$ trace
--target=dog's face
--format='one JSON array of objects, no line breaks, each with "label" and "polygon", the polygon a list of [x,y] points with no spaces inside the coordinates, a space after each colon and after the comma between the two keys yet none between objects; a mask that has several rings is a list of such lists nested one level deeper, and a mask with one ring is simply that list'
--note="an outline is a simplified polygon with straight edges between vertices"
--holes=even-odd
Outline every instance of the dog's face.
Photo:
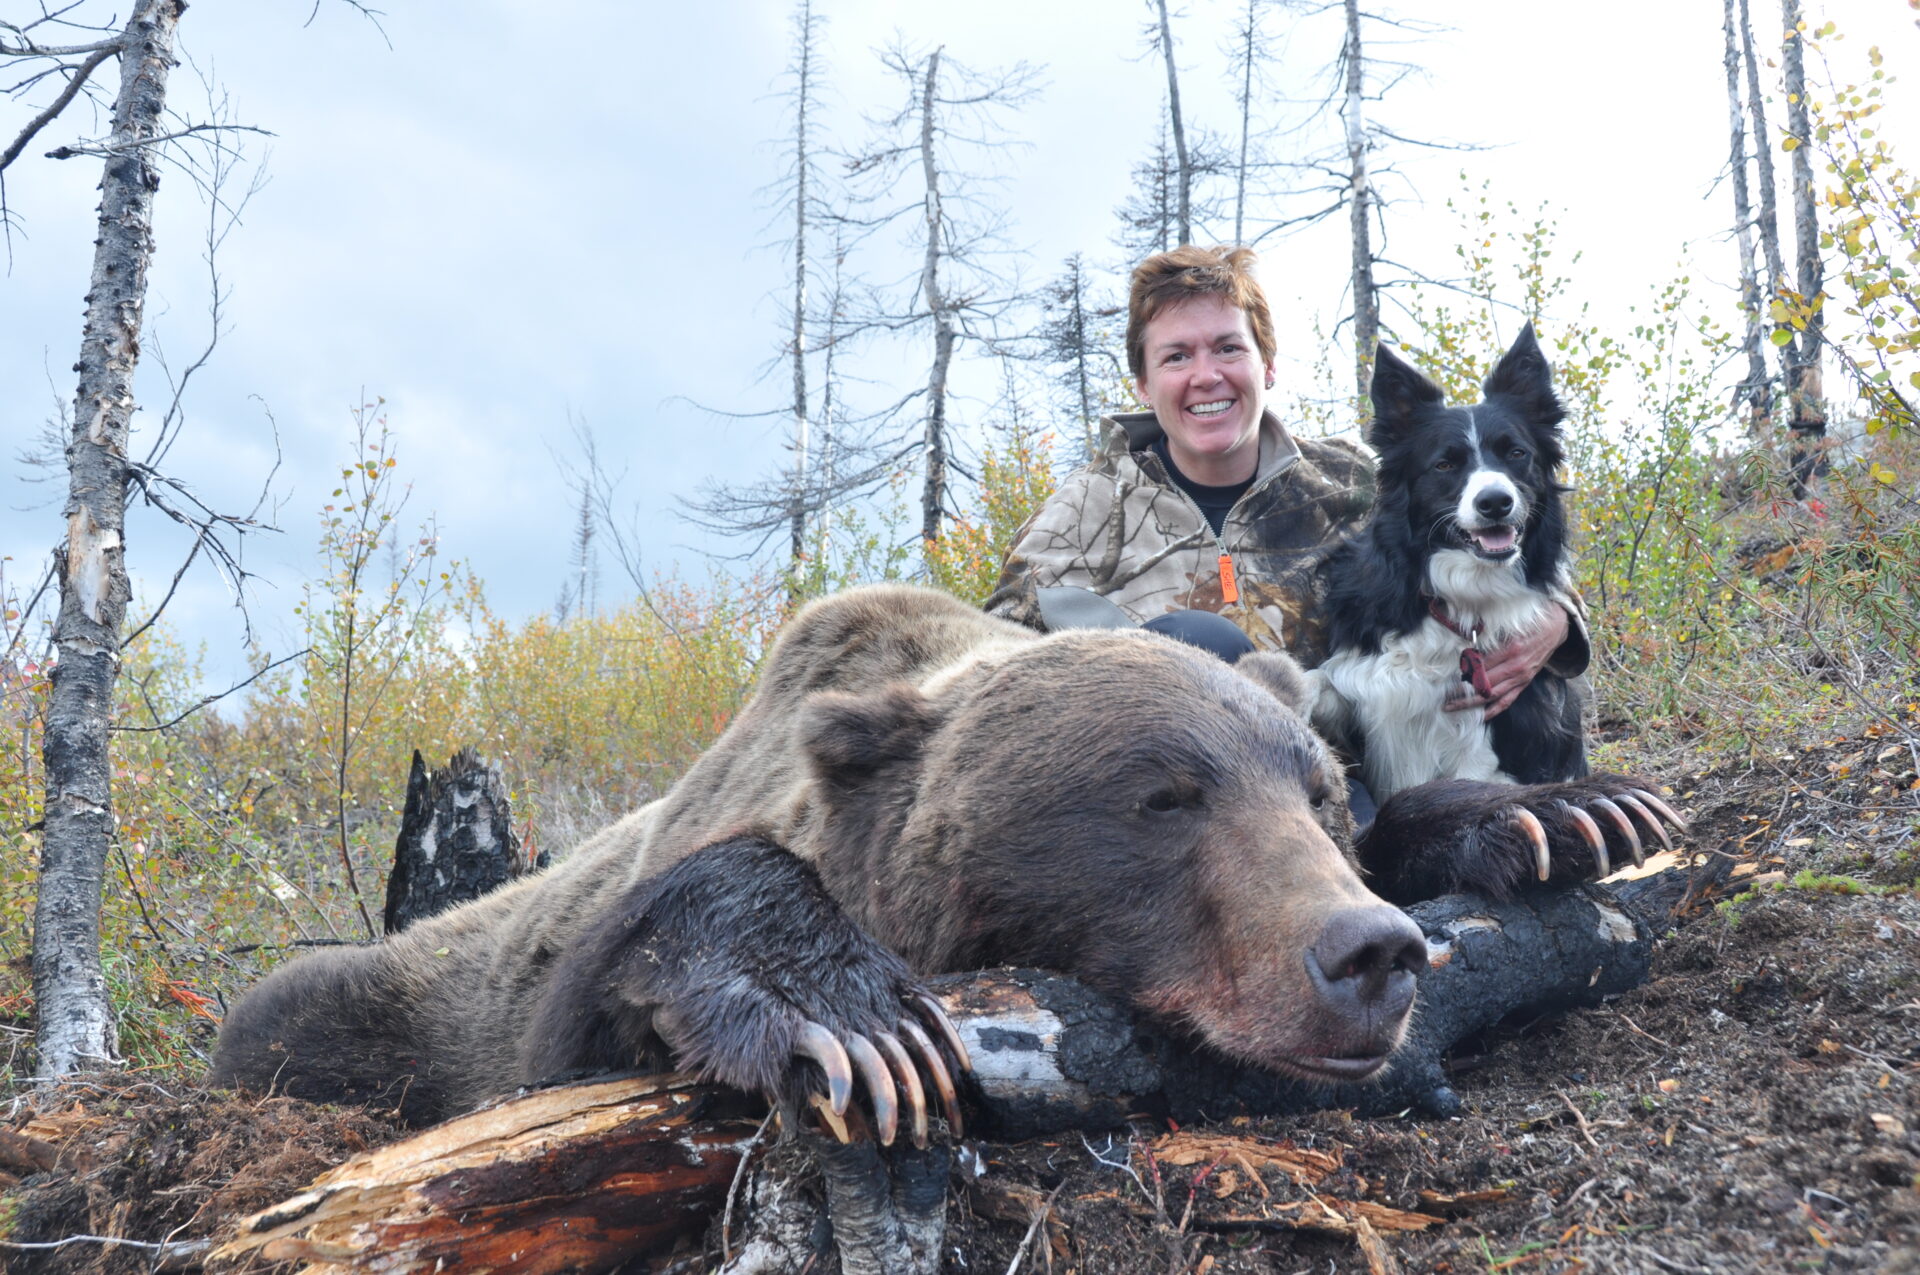
[{"label": "dog's face", "polygon": [[1549,369],[1529,323],[1487,379],[1484,400],[1473,407],[1448,407],[1436,385],[1384,346],[1378,348],[1371,392],[1375,415],[1367,437],[1379,455],[1381,496],[1404,500],[1409,532],[1429,553],[1454,549],[1486,565],[1514,563],[1539,525],[1549,498],[1558,491],[1554,475],[1564,456],[1557,427],[1565,415],[1552,390]]}]

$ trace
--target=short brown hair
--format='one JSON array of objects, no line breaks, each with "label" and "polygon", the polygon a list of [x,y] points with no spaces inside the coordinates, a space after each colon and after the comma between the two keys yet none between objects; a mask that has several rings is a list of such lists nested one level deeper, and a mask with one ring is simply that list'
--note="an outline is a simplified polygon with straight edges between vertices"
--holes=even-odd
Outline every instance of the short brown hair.
[{"label": "short brown hair", "polygon": [[1145,327],[1164,310],[1200,295],[1222,296],[1245,313],[1263,364],[1271,365],[1278,354],[1273,322],[1264,292],[1254,272],[1257,255],[1249,246],[1184,246],[1150,256],[1138,265],[1131,276],[1126,346],[1130,372],[1137,382],[1145,365]]}]

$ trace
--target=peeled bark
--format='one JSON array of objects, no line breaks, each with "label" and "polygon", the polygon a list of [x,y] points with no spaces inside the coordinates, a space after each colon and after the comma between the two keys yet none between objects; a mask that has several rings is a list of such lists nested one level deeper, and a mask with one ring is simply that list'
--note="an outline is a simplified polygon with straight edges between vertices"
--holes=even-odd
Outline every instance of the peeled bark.
[{"label": "peeled bark", "polygon": [[413,1272],[487,1269],[534,1273],[612,1270],[639,1254],[666,1249],[680,1236],[700,1233],[722,1206],[756,1122],[726,1116],[729,1094],[673,1076],[623,1078],[539,1091],[434,1127],[412,1138],[356,1157],[317,1178],[307,1191],[245,1220],[215,1261],[256,1253],[271,1260],[302,1260],[309,1275],[340,1275],[354,1271]]},{"label": "peeled bark", "polygon": [[53,1077],[118,1063],[117,1040],[99,955],[99,911],[113,823],[109,734],[129,587],[124,560],[124,519],[128,481],[127,449],[148,267],[154,248],[151,210],[160,175],[148,140],[159,136],[181,0],[139,0],[124,30],[121,73],[101,188],[96,248],[90,282],[68,459],[67,539],[58,557],[60,605],[53,637],[58,656],[52,675],[43,749],[47,781],[32,960],[40,1073]]}]

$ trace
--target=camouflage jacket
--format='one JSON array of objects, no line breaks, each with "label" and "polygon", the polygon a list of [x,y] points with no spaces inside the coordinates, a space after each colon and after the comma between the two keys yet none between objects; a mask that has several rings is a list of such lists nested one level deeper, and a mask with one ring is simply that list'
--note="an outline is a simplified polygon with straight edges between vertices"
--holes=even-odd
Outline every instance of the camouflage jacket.
[{"label": "camouflage jacket", "polygon": [[[1315,569],[1323,553],[1364,518],[1374,501],[1374,463],[1358,445],[1339,439],[1295,439],[1270,411],[1261,420],[1259,460],[1252,484],[1232,508],[1217,539],[1196,504],[1174,483],[1151,445],[1162,432],[1152,412],[1108,417],[1103,456],[1071,474],[1014,538],[988,611],[1040,629],[1038,588],[1071,584],[1103,595],[1139,622],[1182,608],[1214,611],[1236,623],[1261,650],[1284,650],[1311,668],[1326,658],[1327,631],[1316,592]],[[1555,591],[1574,617],[1568,638],[1549,666],[1566,677],[1580,673],[1587,663],[1587,643],[1580,605],[1569,589]],[[1231,557],[1238,602],[1223,600],[1222,555]]]}]

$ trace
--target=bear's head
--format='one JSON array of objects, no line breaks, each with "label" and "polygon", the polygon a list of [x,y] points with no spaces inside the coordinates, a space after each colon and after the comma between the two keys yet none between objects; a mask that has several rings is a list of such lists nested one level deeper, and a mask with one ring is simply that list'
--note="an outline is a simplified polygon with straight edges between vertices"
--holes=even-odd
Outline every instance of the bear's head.
[{"label": "bear's head", "polygon": [[839,897],[878,936],[924,971],[1032,964],[1071,974],[1201,1038],[1232,1058],[1311,1079],[1351,1081],[1376,1073],[1403,1037],[1425,948],[1419,929],[1365,888],[1354,865],[1342,770],[1301,717],[1305,689],[1298,667],[1283,656],[1251,655],[1235,666],[1156,634],[1074,630],[996,650],[921,689],[898,684],[876,693],[816,695],[801,728],[815,776],[816,861]]}]

